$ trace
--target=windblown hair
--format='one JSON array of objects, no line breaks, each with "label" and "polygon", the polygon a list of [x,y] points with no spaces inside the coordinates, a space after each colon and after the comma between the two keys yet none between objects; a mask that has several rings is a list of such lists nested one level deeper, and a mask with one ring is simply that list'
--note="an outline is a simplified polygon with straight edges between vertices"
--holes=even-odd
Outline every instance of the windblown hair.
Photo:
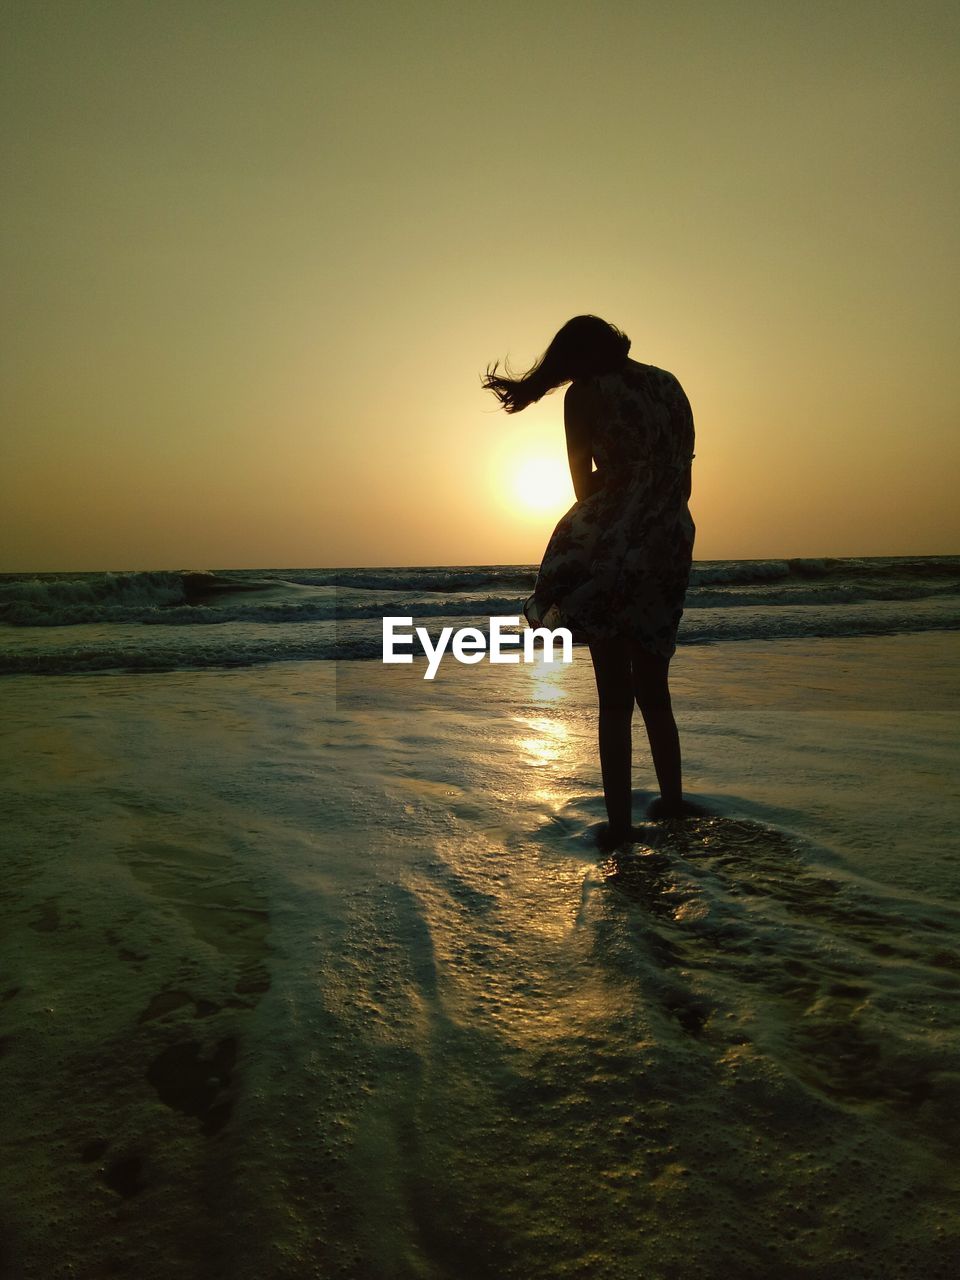
[{"label": "windblown hair", "polygon": [[506,412],[515,413],[538,401],[549,392],[574,379],[594,376],[614,371],[626,360],[631,344],[629,338],[617,328],[593,315],[581,315],[569,320],[558,332],[544,353],[527,372],[517,377],[512,376],[506,362],[501,375],[499,361],[490,366],[482,378],[483,387],[493,392]]}]

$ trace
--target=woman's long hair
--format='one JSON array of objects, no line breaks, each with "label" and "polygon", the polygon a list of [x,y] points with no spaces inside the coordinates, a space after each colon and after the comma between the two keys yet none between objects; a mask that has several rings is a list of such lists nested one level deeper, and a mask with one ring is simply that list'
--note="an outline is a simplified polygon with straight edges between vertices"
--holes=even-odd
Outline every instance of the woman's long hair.
[{"label": "woman's long hair", "polygon": [[630,339],[614,326],[593,315],[581,315],[570,320],[560,329],[538,361],[524,375],[513,377],[505,363],[503,375],[498,372],[499,362],[490,365],[482,379],[483,388],[493,392],[507,413],[516,413],[542,398],[545,394],[574,379],[612,372],[623,364],[631,347]]}]

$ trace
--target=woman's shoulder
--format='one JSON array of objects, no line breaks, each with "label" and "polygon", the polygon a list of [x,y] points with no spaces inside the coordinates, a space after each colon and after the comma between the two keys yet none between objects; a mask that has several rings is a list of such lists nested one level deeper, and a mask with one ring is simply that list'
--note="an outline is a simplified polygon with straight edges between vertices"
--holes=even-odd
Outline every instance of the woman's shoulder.
[{"label": "woman's shoulder", "polygon": [[623,368],[626,377],[644,381],[664,384],[679,383],[677,378],[672,372],[651,364],[646,364],[636,361],[628,360]]},{"label": "woman's shoulder", "polygon": [[631,399],[635,393],[642,393],[643,398],[666,399],[684,396],[683,388],[674,373],[656,366],[629,359],[618,368],[607,373],[572,381],[568,386],[565,397],[572,407],[588,407],[627,395]]},{"label": "woman's shoulder", "polygon": [[655,366],[628,359],[620,368],[598,376],[590,381],[602,395],[618,394],[636,392],[654,392],[659,394],[672,384],[680,385],[672,374]]},{"label": "woman's shoulder", "polygon": [[645,390],[647,396],[662,402],[677,402],[682,404],[686,402],[686,394],[681,383],[675,374],[657,366],[628,361],[629,370],[625,377],[625,385],[631,389]]}]

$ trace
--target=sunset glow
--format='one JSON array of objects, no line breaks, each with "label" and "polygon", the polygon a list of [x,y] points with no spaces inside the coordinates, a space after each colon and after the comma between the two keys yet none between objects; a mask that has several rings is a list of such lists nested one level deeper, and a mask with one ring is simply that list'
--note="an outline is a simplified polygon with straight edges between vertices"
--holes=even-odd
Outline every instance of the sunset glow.
[{"label": "sunset glow", "polygon": [[958,548],[956,298],[956,8],[943,0],[785,9],[736,0],[727,6],[546,5],[414,6],[206,5],[11,5],[0,59],[5,167],[17,177],[4,190],[4,376],[1,380],[0,569],[5,571],[536,562],[553,523],[574,501],[565,461],[562,390],[508,418],[479,384],[490,361],[525,371],[569,316],[591,311],[626,329],[635,358],[673,371],[690,397],[698,432],[693,501],[698,558],[949,553]]},{"label": "sunset glow", "polygon": [[532,457],[524,460],[517,467],[513,478],[512,491],[521,508],[536,514],[554,511],[559,515],[574,502],[574,496],[569,471],[559,459],[547,457]]}]

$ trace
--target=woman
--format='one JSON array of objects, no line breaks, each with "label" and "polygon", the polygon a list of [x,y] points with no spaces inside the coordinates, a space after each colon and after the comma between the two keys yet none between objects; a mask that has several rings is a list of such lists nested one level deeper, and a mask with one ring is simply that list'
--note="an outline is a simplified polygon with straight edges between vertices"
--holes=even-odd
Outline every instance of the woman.
[{"label": "woman", "polygon": [[518,412],[566,382],[564,417],[570,470],[577,501],[559,522],[546,548],[533,595],[523,609],[531,625],[568,626],[575,638],[589,643],[599,698],[599,749],[608,824],[600,839],[610,847],[631,839],[631,725],[635,700],[643,717],[661,795],[648,810],[651,817],[675,817],[684,814],[679,738],[670,700],[668,673],[690,571],[695,527],[688,508],[694,441],[693,413],[678,381],[669,372],[629,359],[630,339],[596,316],[577,316],[562,327],[541,358],[525,375],[514,378],[490,366],[483,381],[508,413]]}]

